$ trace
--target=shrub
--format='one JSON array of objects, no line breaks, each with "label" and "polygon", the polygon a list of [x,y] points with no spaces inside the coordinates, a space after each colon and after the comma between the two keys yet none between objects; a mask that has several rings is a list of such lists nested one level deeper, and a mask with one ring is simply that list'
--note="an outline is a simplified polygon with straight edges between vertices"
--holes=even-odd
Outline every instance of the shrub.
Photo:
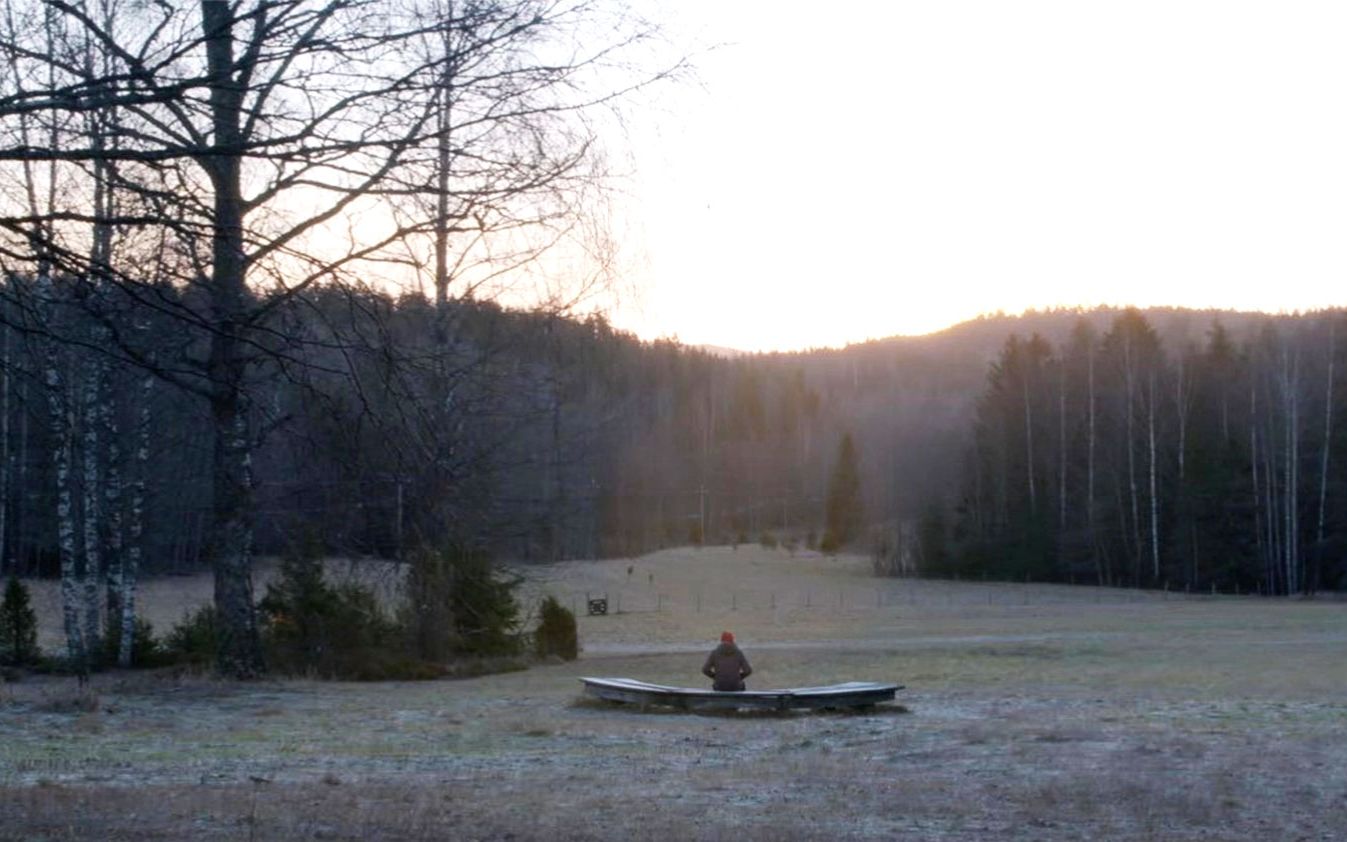
[{"label": "shrub", "polygon": [[443,550],[424,548],[414,554],[407,584],[407,600],[404,610],[404,626],[413,650],[419,657],[441,663],[455,655],[492,656],[517,654],[522,648],[518,627],[520,609],[513,593],[522,580],[501,574],[488,554],[460,546],[452,546]]},{"label": "shrub", "polygon": [[[172,660],[162,644],[154,637],[152,624],[138,616],[134,621],[131,668],[147,668],[161,666]],[[110,623],[103,641],[102,663],[116,664],[120,648],[121,628],[120,623]]]},{"label": "shrub", "polygon": [[347,681],[431,680],[445,677],[449,673],[444,665],[432,663],[393,648],[385,646],[353,649],[343,652],[339,664],[340,669],[336,676]]},{"label": "shrub", "polygon": [[36,663],[39,654],[36,639],[37,624],[27,587],[15,577],[10,576],[0,606],[0,664],[20,666]]},{"label": "shrub", "polygon": [[540,607],[540,618],[535,637],[535,650],[538,657],[558,656],[566,660],[575,660],[578,656],[578,639],[576,618],[573,613],[550,594],[543,601]]},{"label": "shrub", "polygon": [[689,544],[698,546],[703,545],[704,537],[700,523],[691,523],[688,528],[687,540]]},{"label": "shrub", "polygon": [[778,540],[773,532],[765,531],[759,537],[760,546],[765,549],[776,549],[778,546]]},{"label": "shrub", "polygon": [[215,663],[218,650],[218,624],[214,605],[207,604],[185,614],[183,619],[171,629],[163,645],[164,656],[169,662],[202,667],[207,667]]},{"label": "shrub", "polygon": [[837,536],[832,531],[825,531],[823,537],[818,544],[818,550],[823,553],[831,555],[836,553],[840,549],[841,543]]},{"label": "shrub", "polygon": [[321,559],[310,555],[298,554],[283,559],[278,580],[268,585],[267,594],[259,604],[263,625],[263,639],[271,666],[279,671],[335,678],[373,676],[382,677],[385,672],[397,672],[380,652],[397,650],[396,629],[386,617],[370,590],[354,584],[331,585],[325,581]]}]

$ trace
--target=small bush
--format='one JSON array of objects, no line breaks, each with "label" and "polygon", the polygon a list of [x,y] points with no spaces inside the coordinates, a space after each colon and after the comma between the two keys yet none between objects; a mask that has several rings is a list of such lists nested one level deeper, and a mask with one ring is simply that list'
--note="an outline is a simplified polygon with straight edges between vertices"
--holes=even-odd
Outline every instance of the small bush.
[{"label": "small bush", "polygon": [[371,591],[356,584],[331,585],[325,581],[321,559],[302,553],[282,561],[279,580],[268,585],[267,594],[259,604],[263,625],[263,639],[270,665],[279,671],[297,674],[313,674],[328,678],[358,678],[378,680],[406,670],[393,662],[398,659],[396,629],[385,616]]},{"label": "small bush", "polygon": [[452,545],[447,549],[424,548],[414,555],[407,585],[407,597],[403,622],[413,651],[421,658],[439,663],[456,656],[500,656],[517,654],[523,649],[519,631],[519,607],[513,593],[522,580],[501,574],[487,553]]},{"label": "small bush", "polygon": [[830,555],[836,554],[841,547],[841,543],[838,537],[832,531],[826,531],[823,537],[818,544],[818,551]]},{"label": "small bush", "polygon": [[774,533],[766,531],[760,534],[759,540],[760,546],[765,549],[776,549],[778,546],[778,540]]},{"label": "small bush", "polygon": [[168,662],[207,668],[215,663],[218,650],[218,624],[214,605],[203,605],[185,615],[171,630],[163,644],[163,655]]},{"label": "small bush", "polygon": [[30,595],[26,586],[15,577],[10,577],[6,586],[3,599],[0,603],[0,664],[12,666],[22,666],[35,663],[39,656],[36,639],[37,623],[35,614],[31,607]]},{"label": "small bush", "polygon": [[387,647],[367,647],[347,651],[342,654],[337,677],[352,681],[408,681],[431,680],[444,677],[450,673],[444,665],[432,663]]},{"label": "small bush", "polygon": [[[132,645],[131,668],[149,668],[162,666],[173,661],[162,644],[154,637],[152,624],[142,618],[137,617],[134,622]],[[113,665],[117,663],[120,648],[121,628],[119,623],[111,623],[103,640],[103,663]]]},{"label": "small bush", "polygon": [[576,618],[573,613],[550,594],[543,601],[540,607],[540,618],[535,637],[535,652],[541,658],[557,655],[565,660],[575,660],[578,656],[578,639]]}]

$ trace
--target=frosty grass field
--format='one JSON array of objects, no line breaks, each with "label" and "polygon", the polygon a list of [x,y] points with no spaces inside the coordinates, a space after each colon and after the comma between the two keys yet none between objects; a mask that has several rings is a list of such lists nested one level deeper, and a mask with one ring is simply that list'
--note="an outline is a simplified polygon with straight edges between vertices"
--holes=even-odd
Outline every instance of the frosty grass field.
[{"label": "frosty grass field", "polygon": [[[76,703],[69,679],[35,677],[0,688],[0,839],[917,839],[1330,840],[1347,838],[1347,610],[1342,602],[1198,597],[1063,586],[872,579],[866,559],[746,547],[669,550],[634,560],[570,563],[528,570],[530,599],[548,591],[583,612],[585,596],[607,595],[610,615],[580,618],[581,660],[472,679],[378,684],[271,681],[239,685],[168,672],[98,675],[95,703]],[[856,714],[692,714],[614,706],[582,698],[578,676],[625,676],[662,684],[701,686],[700,660],[724,628],[733,631],[757,669],[749,684],[761,688],[867,680],[903,683],[896,704]],[[152,581],[144,591],[147,613],[161,632],[209,592],[209,576]],[[55,592],[42,585],[34,597],[45,619],[44,646],[59,644]],[[389,585],[387,568],[333,564],[331,570]]]}]

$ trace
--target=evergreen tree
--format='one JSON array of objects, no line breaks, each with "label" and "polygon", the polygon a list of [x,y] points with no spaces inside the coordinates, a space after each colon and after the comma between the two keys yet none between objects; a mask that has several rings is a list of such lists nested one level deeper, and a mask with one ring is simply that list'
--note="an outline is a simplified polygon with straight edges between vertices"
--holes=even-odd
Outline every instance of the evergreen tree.
[{"label": "evergreen tree", "polygon": [[933,501],[927,507],[917,527],[917,536],[922,572],[937,575],[947,574],[953,571],[944,507],[941,503]]},{"label": "evergreen tree", "polygon": [[846,432],[841,440],[829,487],[826,503],[824,536],[820,544],[820,549],[825,552],[834,552],[858,537],[863,520],[863,509],[856,449],[851,434]]},{"label": "evergreen tree", "polygon": [[30,604],[30,597],[27,588],[15,577],[10,576],[0,606],[0,663],[17,666],[34,662],[38,653],[36,635],[36,618]]},{"label": "evergreen tree", "polygon": [[485,551],[452,545],[446,549],[423,548],[414,554],[409,573],[404,623],[412,648],[417,656],[432,662],[443,662],[457,655],[486,656],[515,654],[520,650],[519,611],[515,591],[522,579],[504,575]]},{"label": "evergreen tree", "polygon": [[539,622],[535,635],[535,650],[538,657],[558,656],[565,660],[576,660],[579,650],[576,618],[573,613],[559,602],[554,596],[548,595],[541,604]]}]

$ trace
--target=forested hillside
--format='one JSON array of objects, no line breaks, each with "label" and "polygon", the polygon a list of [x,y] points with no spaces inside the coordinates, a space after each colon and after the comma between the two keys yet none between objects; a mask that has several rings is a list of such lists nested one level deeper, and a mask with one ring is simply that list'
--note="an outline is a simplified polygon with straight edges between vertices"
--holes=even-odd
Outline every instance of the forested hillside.
[{"label": "forested hillside", "polygon": [[1146,314],[1128,310],[1113,317],[1104,330],[1082,318],[1065,340],[1051,341],[1039,333],[1010,335],[993,364],[973,417],[971,449],[962,474],[952,531],[945,528],[945,508],[936,504],[928,514],[922,544],[928,566],[947,572],[1133,585],[1290,593],[1343,587],[1347,568],[1347,520],[1343,516],[1347,477],[1342,465],[1347,439],[1340,416],[1347,402],[1336,382],[1344,365],[1340,339],[1347,327],[1340,312],[1289,318],[1213,318],[1203,336],[1163,334]]},{"label": "forested hillside", "polygon": [[[621,555],[697,541],[823,540],[829,484],[844,435],[852,435],[859,469],[862,528],[852,547],[877,553],[881,571],[1280,592],[1342,585],[1347,423],[1342,421],[1342,314],[1283,317],[1168,311],[1055,312],[980,319],[934,335],[877,341],[840,350],[726,357],[665,342],[640,342],[603,322],[515,312],[470,300],[452,304],[453,364],[429,366],[437,309],[425,299],[333,288],[284,314],[289,345],[250,389],[254,395],[257,548],[267,554],[316,536],[331,553],[396,557],[422,541],[463,541],[518,561]],[[107,561],[135,547],[150,574],[199,569],[212,490],[206,469],[212,438],[206,403],[96,348],[56,344],[12,327],[5,329],[1,478],[5,570],[55,576],[62,530]],[[137,325],[142,354],[168,373],[188,366],[199,348],[177,339],[171,319]],[[432,412],[430,381],[448,371],[449,413]],[[53,376],[69,409],[53,417]],[[58,313],[66,323],[89,318],[84,305]]]}]

